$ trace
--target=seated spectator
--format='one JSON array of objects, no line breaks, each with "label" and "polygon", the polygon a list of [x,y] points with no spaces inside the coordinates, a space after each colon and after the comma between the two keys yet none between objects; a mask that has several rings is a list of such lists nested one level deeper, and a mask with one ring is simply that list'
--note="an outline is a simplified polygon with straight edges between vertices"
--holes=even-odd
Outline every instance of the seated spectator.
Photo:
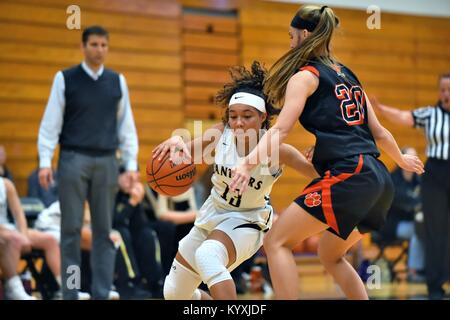
[{"label": "seated spectator", "polygon": [[[60,240],[61,218],[61,211],[59,201],[56,201],[47,208],[42,211],[38,216],[35,223],[35,228],[38,230],[51,235],[59,244]],[[90,226],[90,215],[88,203],[86,201],[85,206],[84,221],[81,233],[81,248],[84,254],[88,256],[92,245],[92,232]],[[88,264],[87,268],[81,267],[81,280],[83,289],[89,291],[90,283],[90,268]],[[118,247],[121,241],[120,233],[112,232],[110,236],[111,240]],[[78,300],[89,300],[91,295],[87,292],[80,291],[78,294]],[[112,291],[110,294],[110,298],[118,299],[118,293]],[[57,292],[56,298],[62,298],[61,292]]]},{"label": "seated spectator", "polygon": [[[195,219],[197,212],[197,202],[196,204],[194,189],[192,188],[180,195],[172,197],[168,197],[163,195],[158,194],[157,207],[157,214],[159,219],[164,221],[168,221],[172,222],[178,226],[180,226],[177,232],[177,237],[181,239],[189,232]],[[182,234],[187,228],[186,234]],[[187,227],[188,223],[191,226]]]},{"label": "seated spectator", "polygon": [[34,224],[34,228],[41,231],[51,234],[59,243],[60,241],[61,217],[61,212],[60,208],[59,201],[56,201],[46,208],[40,212]]},{"label": "seated spectator", "polygon": [[0,145],[0,177],[3,177],[9,179],[10,181],[14,181],[11,171],[7,168],[6,163],[7,158],[6,151],[3,145]]},{"label": "seated spectator", "polygon": [[161,257],[163,268],[164,277],[168,274],[174,258],[178,249],[178,242],[186,235],[187,235],[193,226],[197,211],[197,205],[193,188],[178,196],[174,197],[168,197],[157,193],[145,185],[145,191],[144,208],[147,215],[151,222],[152,227],[157,232],[161,247]]},{"label": "seated spectator", "polygon": [[[409,240],[408,265],[408,280],[411,282],[424,282],[424,268],[425,264],[423,240],[419,237],[416,228],[415,216],[421,215],[420,181],[420,177],[414,173],[405,171],[400,168],[396,168],[391,174],[395,189],[394,199],[385,224],[379,235],[385,240],[394,239],[402,239]],[[402,152],[411,155],[417,155],[416,149],[407,147],[402,149]]]},{"label": "seated spectator", "polygon": [[27,196],[37,198],[41,200],[44,204],[46,208],[47,208],[52,204],[58,201],[58,191],[57,178],[57,174],[55,170],[53,170],[53,182],[46,191],[40,184],[38,175],[39,173],[39,167],[32,172],[28,178],[28,189]]},{"label": "seated spectator", "polygon": [[157,196],[146,184],[144,187],[145,195],[141,204],[147,218],[152,229],[156,232],[160,247],[160,256],[163,278],[169,273],[173,259],[173,248],[177,246],[176,239],[176,225],[169,221],[159,220],[156,213],[157,201]]},{"label": "seated spectator", "polygon": [[159,242],[156,232],[152,228],[143,208],[142,203],[144,196],[144,186],[139,182],[133,182],[127,178],[126,174],[122,173],[119,176],[119,191],[116,197],[115,209],[113,226],[115,230],[119,231],[124,242],[125,254],[118,254],[116,262],[116,279],[115,283],[118,290],[122,297],[131,299],[136,298],[162,298],[163,277],[159,252]]},{"label": "seated spectator", "polygon": [[25,290],[21,279],[17,273],[17,269],[21,254],[21,252],[27,252],[31,250],[31,244],[28,238],[22,236],[17,232],[11,231],[0,224],[0,268],[4,281],[4,288],[5,298],[9,300],[36,300],[36,298],[28,294]]},{"label": "seated spectator", "polygon": [[[11,171],[7,168],[6,163],[7,158],[6,151],[3,145],[0,145],[0,177],[3,177],[8,179],[12,182],[14,182],[13,176]],[[7,211],[8,217],[11,218],[12,216],[12,214],[8,203]]]},{"label": "seated spectator", "polygon": [[195,196],[197,207],[199,207],[206,201],[210,194],[210,192],[212,188],[212,183],[211,178],[214,172],[214,166],[210,164],[203,173],[193,185]]},{"label": "seated spectator", "polygon": [[[11,181],[5,178],[0,178],[0,224],[4,229],[8,229],[12,233],[19,237],[24,245],[21,252],[24,253],[29,251],[29,245],[32,248],[43,250],[45,255],[46,261],[48,265],[59,285],[61,284],[60,257],[60,250],[57,240],[49,234],[37,230],[29,229],[27,225],[27,221],[14,185]],[[10,223],[7,216],[7,210],[8,204],[10,208],[14,219],[14,223]]]}]

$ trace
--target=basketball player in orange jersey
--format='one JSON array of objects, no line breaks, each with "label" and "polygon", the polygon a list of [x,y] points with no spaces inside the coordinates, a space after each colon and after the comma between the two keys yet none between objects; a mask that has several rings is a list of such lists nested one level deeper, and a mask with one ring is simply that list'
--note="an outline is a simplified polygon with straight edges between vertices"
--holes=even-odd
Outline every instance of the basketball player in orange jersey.
[{"label": "basketball player in orange jersey", "polygon": [[299,287],[298,272],[291,250],[295,245],[309,237],[325,230],[320,240],[318,252],[321,261],[349,299],[368,299],[364,284],[354,269],[344,258],[345,252],[362,238],[362,233],[382,227],[393,196],[393,186],[388,170],[378,158],[380,154],[376,142],[402,169],[423,174],[423,164],[418,157],[401,153],[391,133],[380,125],[360,83],[352,71],[338,62],[331,54],[329,46],[333,33],[339,22],[332,9],[325,6],[303,6],[295,15],[290,25],[291,49],[272,66],[266,79],[264,89],[270,100],[283,107],[275,125],[262,137],[257,146],[234,171],[234,178],[229,188],[245,195],[252,168],[260,161],[258,155],[267,155],[285,140],[297,120],[317,138],[312,163],[321,176],[312,181],[285,211],[265,238],[264,243],[275,294],[278,299],[298,299]]},{"label": "basketball player in orange jersey", "polygon": [[[195,154],[201,145],[203,149],[211,144],[215,147],[213,185],[210,195],[199,211],[195,224],[188,235],[180,241],[178,252],[164,284],[164,298],[169,299],[209,299],[209,295],[197,288],[202,281],[208,285],[211,296],[215,299],[237,299],[236,288],[230,272],[243,262],[255,254],[262,245],[263,237],[272,224],[273,210],[269,203],[269,196],[272,186],[281,174],[283,165],[287,165],[311,178],[319,176],[313,167],[300,152],[290,145],[284,144],[280,147],[279,161],[274,160],[267,165],[257,165],[250,174],[248,192],[243,195],[231,191],[229,186],[231,181],[231,169],[238,164],[239,159],[247,155],[256,144],[258,139],[247,139],[253,131],[256,137],[260,130],[269,128],[271,117],[279,111],[273,107],[262,93],[265,71],[254,61],[250,72],[242,67],[234,67],[231,73],[233,81],[225,85],[216,97],[216,101],[227,109],[222,123],[207,130],[202,137],[185,144],[180,137],[173,137],[164,142],[154,150],[154,157],[162,158],[171,148],[173,157],[175,147],[187,154],[193,154],[194,158],[204,158],[204,154]],[[218,133],[217,139],[211,142],[210,138],[214,130]]]}]

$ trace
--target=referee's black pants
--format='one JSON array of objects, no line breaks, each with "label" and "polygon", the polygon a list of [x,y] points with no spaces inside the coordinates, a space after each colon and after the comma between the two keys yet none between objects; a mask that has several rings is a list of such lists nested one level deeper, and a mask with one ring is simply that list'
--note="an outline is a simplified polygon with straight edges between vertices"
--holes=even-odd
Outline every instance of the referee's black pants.
[{"label": "referee's black pants", "polygon": [[448,278],[450,267],[450,165],[450,160],[439,160],[431,158],[427,162],[425,168],[425,173],[422,178],[422,184],[421,188],[424,217],[425,231],[426,278],[429,297],[432,299],[441,299],[444,295],[443,285]]}]

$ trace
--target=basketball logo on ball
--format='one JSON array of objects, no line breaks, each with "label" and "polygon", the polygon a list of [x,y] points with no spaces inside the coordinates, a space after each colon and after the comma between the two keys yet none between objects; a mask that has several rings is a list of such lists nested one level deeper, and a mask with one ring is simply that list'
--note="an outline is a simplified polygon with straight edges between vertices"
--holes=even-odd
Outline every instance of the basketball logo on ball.
[{"label": "basketball logo on ball", "polygon": [[177,196],[187,191],[191,187],[195,180],[196,174],[196,168],[195,164],[191,163],[188,164],[184,163],[177,164],[169,160],[170,156],[168,152],[160,161],[158,158],[151,158],[147,163],[146,172],[148,185],[155,191],[160,194],[168,196]]}]

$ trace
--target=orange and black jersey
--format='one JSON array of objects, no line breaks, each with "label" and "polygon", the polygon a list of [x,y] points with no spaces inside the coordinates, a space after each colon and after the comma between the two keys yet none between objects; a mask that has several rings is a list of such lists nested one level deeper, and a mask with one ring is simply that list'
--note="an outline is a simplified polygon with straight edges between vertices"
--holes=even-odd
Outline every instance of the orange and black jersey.
[{"label": "orange and black jersey", "polygon": [[363,89],[359,81],[352,71],[341,64],[335,70],[317,61],[313,61],[300,70],[307,70],[315,74],[319,79],[319,84],[317,89],[306,101],[305,107],[299,119],[301,124],[316,137],[316,142],[313,159],[313,163],[320,174],[324,172],[331,161],[359,154],[370,154],[378,158],[380,154],[368,125],[368,115],[366,101]]}]

